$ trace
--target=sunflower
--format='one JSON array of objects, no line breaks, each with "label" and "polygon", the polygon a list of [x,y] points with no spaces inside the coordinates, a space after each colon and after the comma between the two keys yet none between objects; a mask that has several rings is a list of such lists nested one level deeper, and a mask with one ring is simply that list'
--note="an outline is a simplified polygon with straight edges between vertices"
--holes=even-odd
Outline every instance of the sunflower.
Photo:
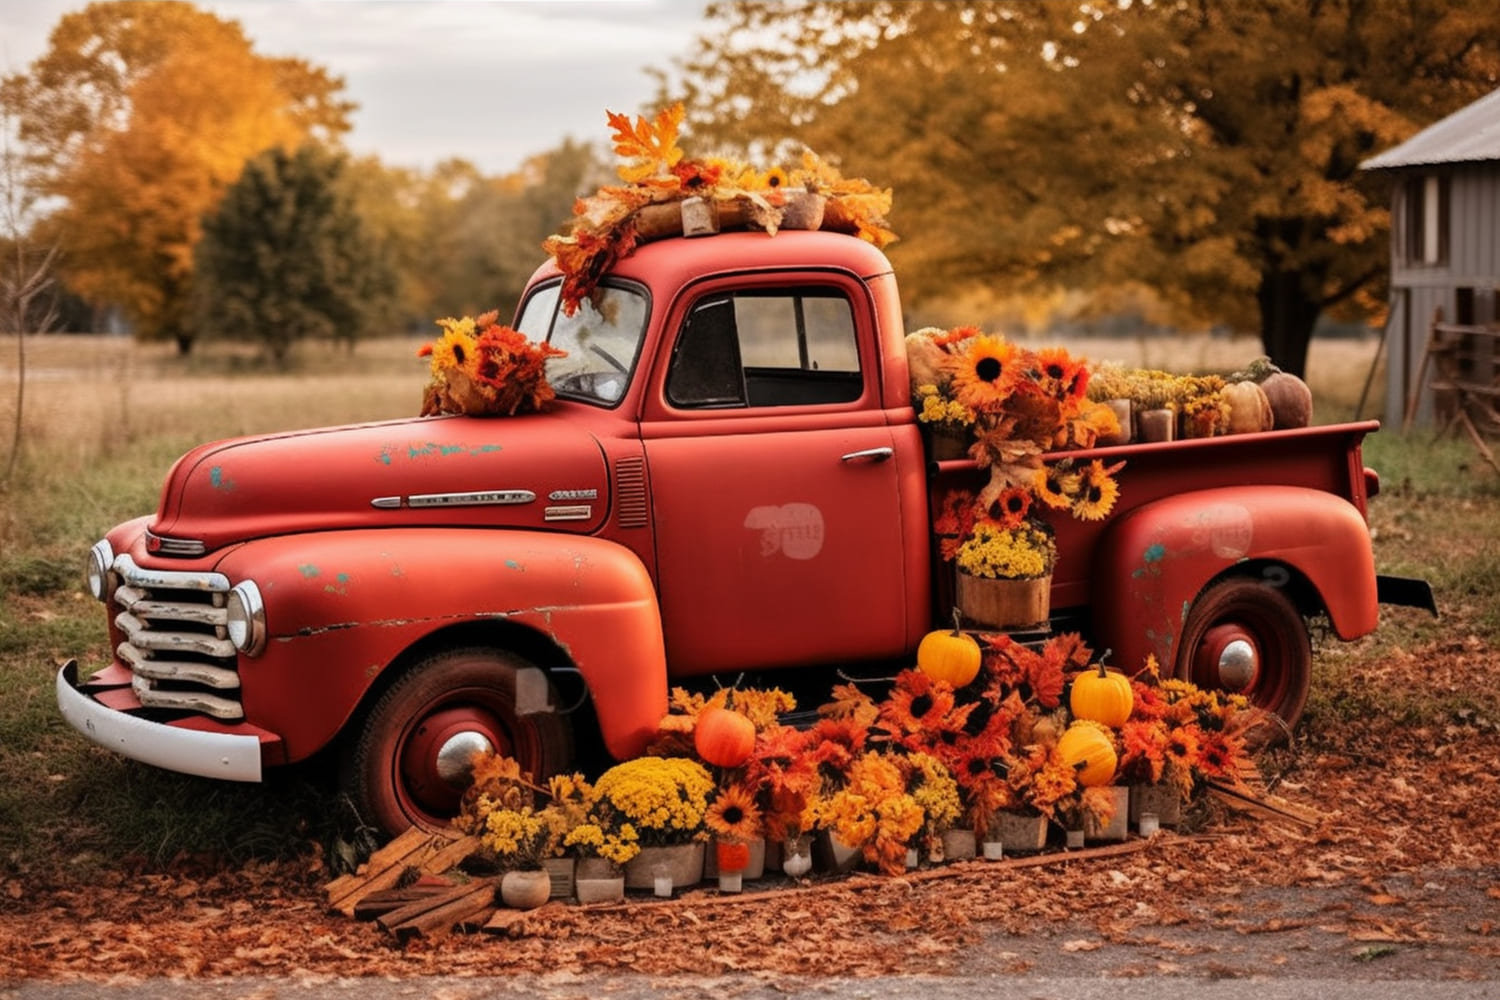
[{"label": "sunflower", "polygon": [[772,167],[758,177],[759,186],[768,190],[777,190],[785,188],[788,182],[788,177],[786,171],[779,167]]},{"label": "sunflower", "polygon": [[719,837],[728,840],[745,843],[761,835],[761,814],[750,791],[738,782],[726,786],[717,793],[705,816],[705,822],[709,830]]},{"label": "sunflower", "polygon": [[959,344],[945,365],[952,377],[952,390],[956,398],[968,408],[978,412],[996,412],[1011,397],[1020,374],[1016,359],[1016,348],[1001,337],[979,334]]},{"label": "sunflower", "polygon": [[1046,394],[1060,401],[1081,398],[1082,386],[1086,386],[1088,372],[1082,363],[1072,358],[1067,349],[1056,347],[1040,349],[1034,356],[1034,364],[1039,388]]},{"label": "sunflower", "polygon": [[1032,490],[1023,486],[1012,486],[1001,491],[992,502],[988,512],[990,519],[1007,529],[1019,527],[1025,520],[1030,511],[1032,500]]},{"label": "sunflower", "polygon": [[450,320],[439,338],[430,345],[430,362],[432,375],[440,379],[446,371],[471,369],[478,361],[476,339],[472,332],[472,323],[466,323]]},{"label": "sunflower", "polygon": [[955,708],[956,702],[952,688],[948,684],[934,681],[920,670],[908,669],[898,674],[895,685],[880,706],[881,719],[896,735],[926,732],[934,733],[949,727],[948,716]]},{"label": "sunflower", "polygon": [[1096,459],[1081,469],[1079,487],[1072,506],[1072,513],[1081,520],[1096,521],[1101,520],[1111,512],[1119,493],[1119,486],[1101,460]]}]

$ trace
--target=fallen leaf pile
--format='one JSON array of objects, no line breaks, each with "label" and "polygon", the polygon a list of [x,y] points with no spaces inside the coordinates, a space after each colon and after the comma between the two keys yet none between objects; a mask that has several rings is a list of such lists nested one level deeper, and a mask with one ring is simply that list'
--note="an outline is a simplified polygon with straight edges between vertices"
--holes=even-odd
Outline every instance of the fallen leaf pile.
[{"label": "fallen leaf pile", "polygon": [[[1249,975],[1282,964],[1332,960],[1351,975],[1359,963],[1410,963],[1405,972],[1464,979],[1493,975],[1500,954],[1500,725],[1480,709],[1417,728],[1376,714],[1337,724],[1311,719],[1292,746],[1265,758],[1270,792],[1319,817],[1312,826],[1255,817],[1211,797],[1191,811],[1184,830],[1159,836],[1134,853],[1016,868],[975,860],[901,878],[866,874],[792,882],[779,876],[749,885],[744,896],[721,896],[707,884],[668,902],[633,896],[622,906],[586,908],[555,902],[513,918],[503,933],[456,934],[398,942],[373,925],[328,912],[322,888],[328,877],[316,860],[217,870],[184,862],[163,871],[122,872],[84,884],[0,882],[0,983],[17,978],[216,977],[258,974],[354,976],[576,974],[627,969],[648,974],[869,976],[884,974],[961,974],[1094,969],[1103,974]],[[1376,665],[1349,660],[1373,684],[1444,693],[1500,669],[1500,653],[1457,639]]]}]

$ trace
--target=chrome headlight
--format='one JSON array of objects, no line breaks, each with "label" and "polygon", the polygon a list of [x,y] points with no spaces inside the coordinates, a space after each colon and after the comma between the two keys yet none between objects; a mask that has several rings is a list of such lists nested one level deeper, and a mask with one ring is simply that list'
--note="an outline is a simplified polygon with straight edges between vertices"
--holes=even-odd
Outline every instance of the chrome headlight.
[{"label": "chrome headlight", "polygon": [[109,598],[110,584],[109,577],[115,558],[112,548],[107,540],[101,540],[92,547],[87,558],[86,573],[86,581],[89,592],[96,600],[105,601]]},{"label": "chrome headlight", "polygon": [[266,637],[265,608],[258,588],[253,582],[246,580],[231,588],[226,601],[226,628],[228,638],[240,653],[252,656],[259,654],[265,646]]}]

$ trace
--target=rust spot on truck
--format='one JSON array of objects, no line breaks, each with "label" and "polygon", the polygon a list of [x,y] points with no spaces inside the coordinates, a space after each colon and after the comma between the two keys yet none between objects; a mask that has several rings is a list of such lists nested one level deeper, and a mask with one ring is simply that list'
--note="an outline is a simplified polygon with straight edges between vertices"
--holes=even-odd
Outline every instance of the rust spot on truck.
[{"label": "rust spot on truck", "polygon": [[503,446],[496,444],[490,444],[475,446],[460,444],[433,442],[429,441],[421,444],[410,444],[405,446],[387,445],[376,455],[376,462],[390,467],[396,458],[401,456],[403,452],[408,460],[415,461],[423,458],[460,456],[477,457],[501,451]]}]

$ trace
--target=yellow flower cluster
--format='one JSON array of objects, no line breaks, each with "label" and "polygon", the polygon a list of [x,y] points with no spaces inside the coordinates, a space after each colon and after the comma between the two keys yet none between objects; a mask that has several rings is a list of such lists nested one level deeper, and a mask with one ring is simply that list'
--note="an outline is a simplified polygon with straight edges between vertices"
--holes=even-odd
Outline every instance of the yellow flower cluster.
[{"label": "yellow flower cluster", "polygon": [[946,425],[955,429],[965,428],[972,424],[975,418],[974,411],[956,399],[942,393],[935,384],[926,383],[916,386],[918,418],[923,423]]},{"label": "yellow flower cluster", "polygon": [[947,768],[935,756],[922,752],[913,752],[905,757],[908,773],[907,786],[913,800],[924,814],[923,829],[931,838],[952,826],[959,819],[962,809],[957,782]]},{"label": "yellow flower cluster", "polygon": [[1029,579],[1042,577],[1051,571],[1055,555],[1055,546],[1051,537],[1028,521],[1015,528],[1003,529],[991,523],[981,522],[975,526],[973,532],[959,547],[955,558],[960,570],[976,577]]},{"label": "yellow flower cluster", "polygon": [[494,855],[501,866],[510,867],[535,868],[548,853],[549,828],[543,817],[529,807],[518,810],[501,809],[490,812],[486,818],[481,839],[482,846]]},{"label": "yellow flower cluster", "polygon": [[625,822],[616,829],[607,830],[597,822],[584,822],[574,827],[567,833],[563,842],[566,847],[573,848],[581,855],[598,857],[622,866],[637,856],[640,851],[639,837],[633,825]]},{"label": "yellow flower cluster", "polygon": [[706,838],[705,818],[714,783],[708,771],[694,759],[647,756],[624,762],[605,772],[594,786],[601,804],[606,804],[625,821],[633,824],[642,842],[649,845],[662,845]]}]

